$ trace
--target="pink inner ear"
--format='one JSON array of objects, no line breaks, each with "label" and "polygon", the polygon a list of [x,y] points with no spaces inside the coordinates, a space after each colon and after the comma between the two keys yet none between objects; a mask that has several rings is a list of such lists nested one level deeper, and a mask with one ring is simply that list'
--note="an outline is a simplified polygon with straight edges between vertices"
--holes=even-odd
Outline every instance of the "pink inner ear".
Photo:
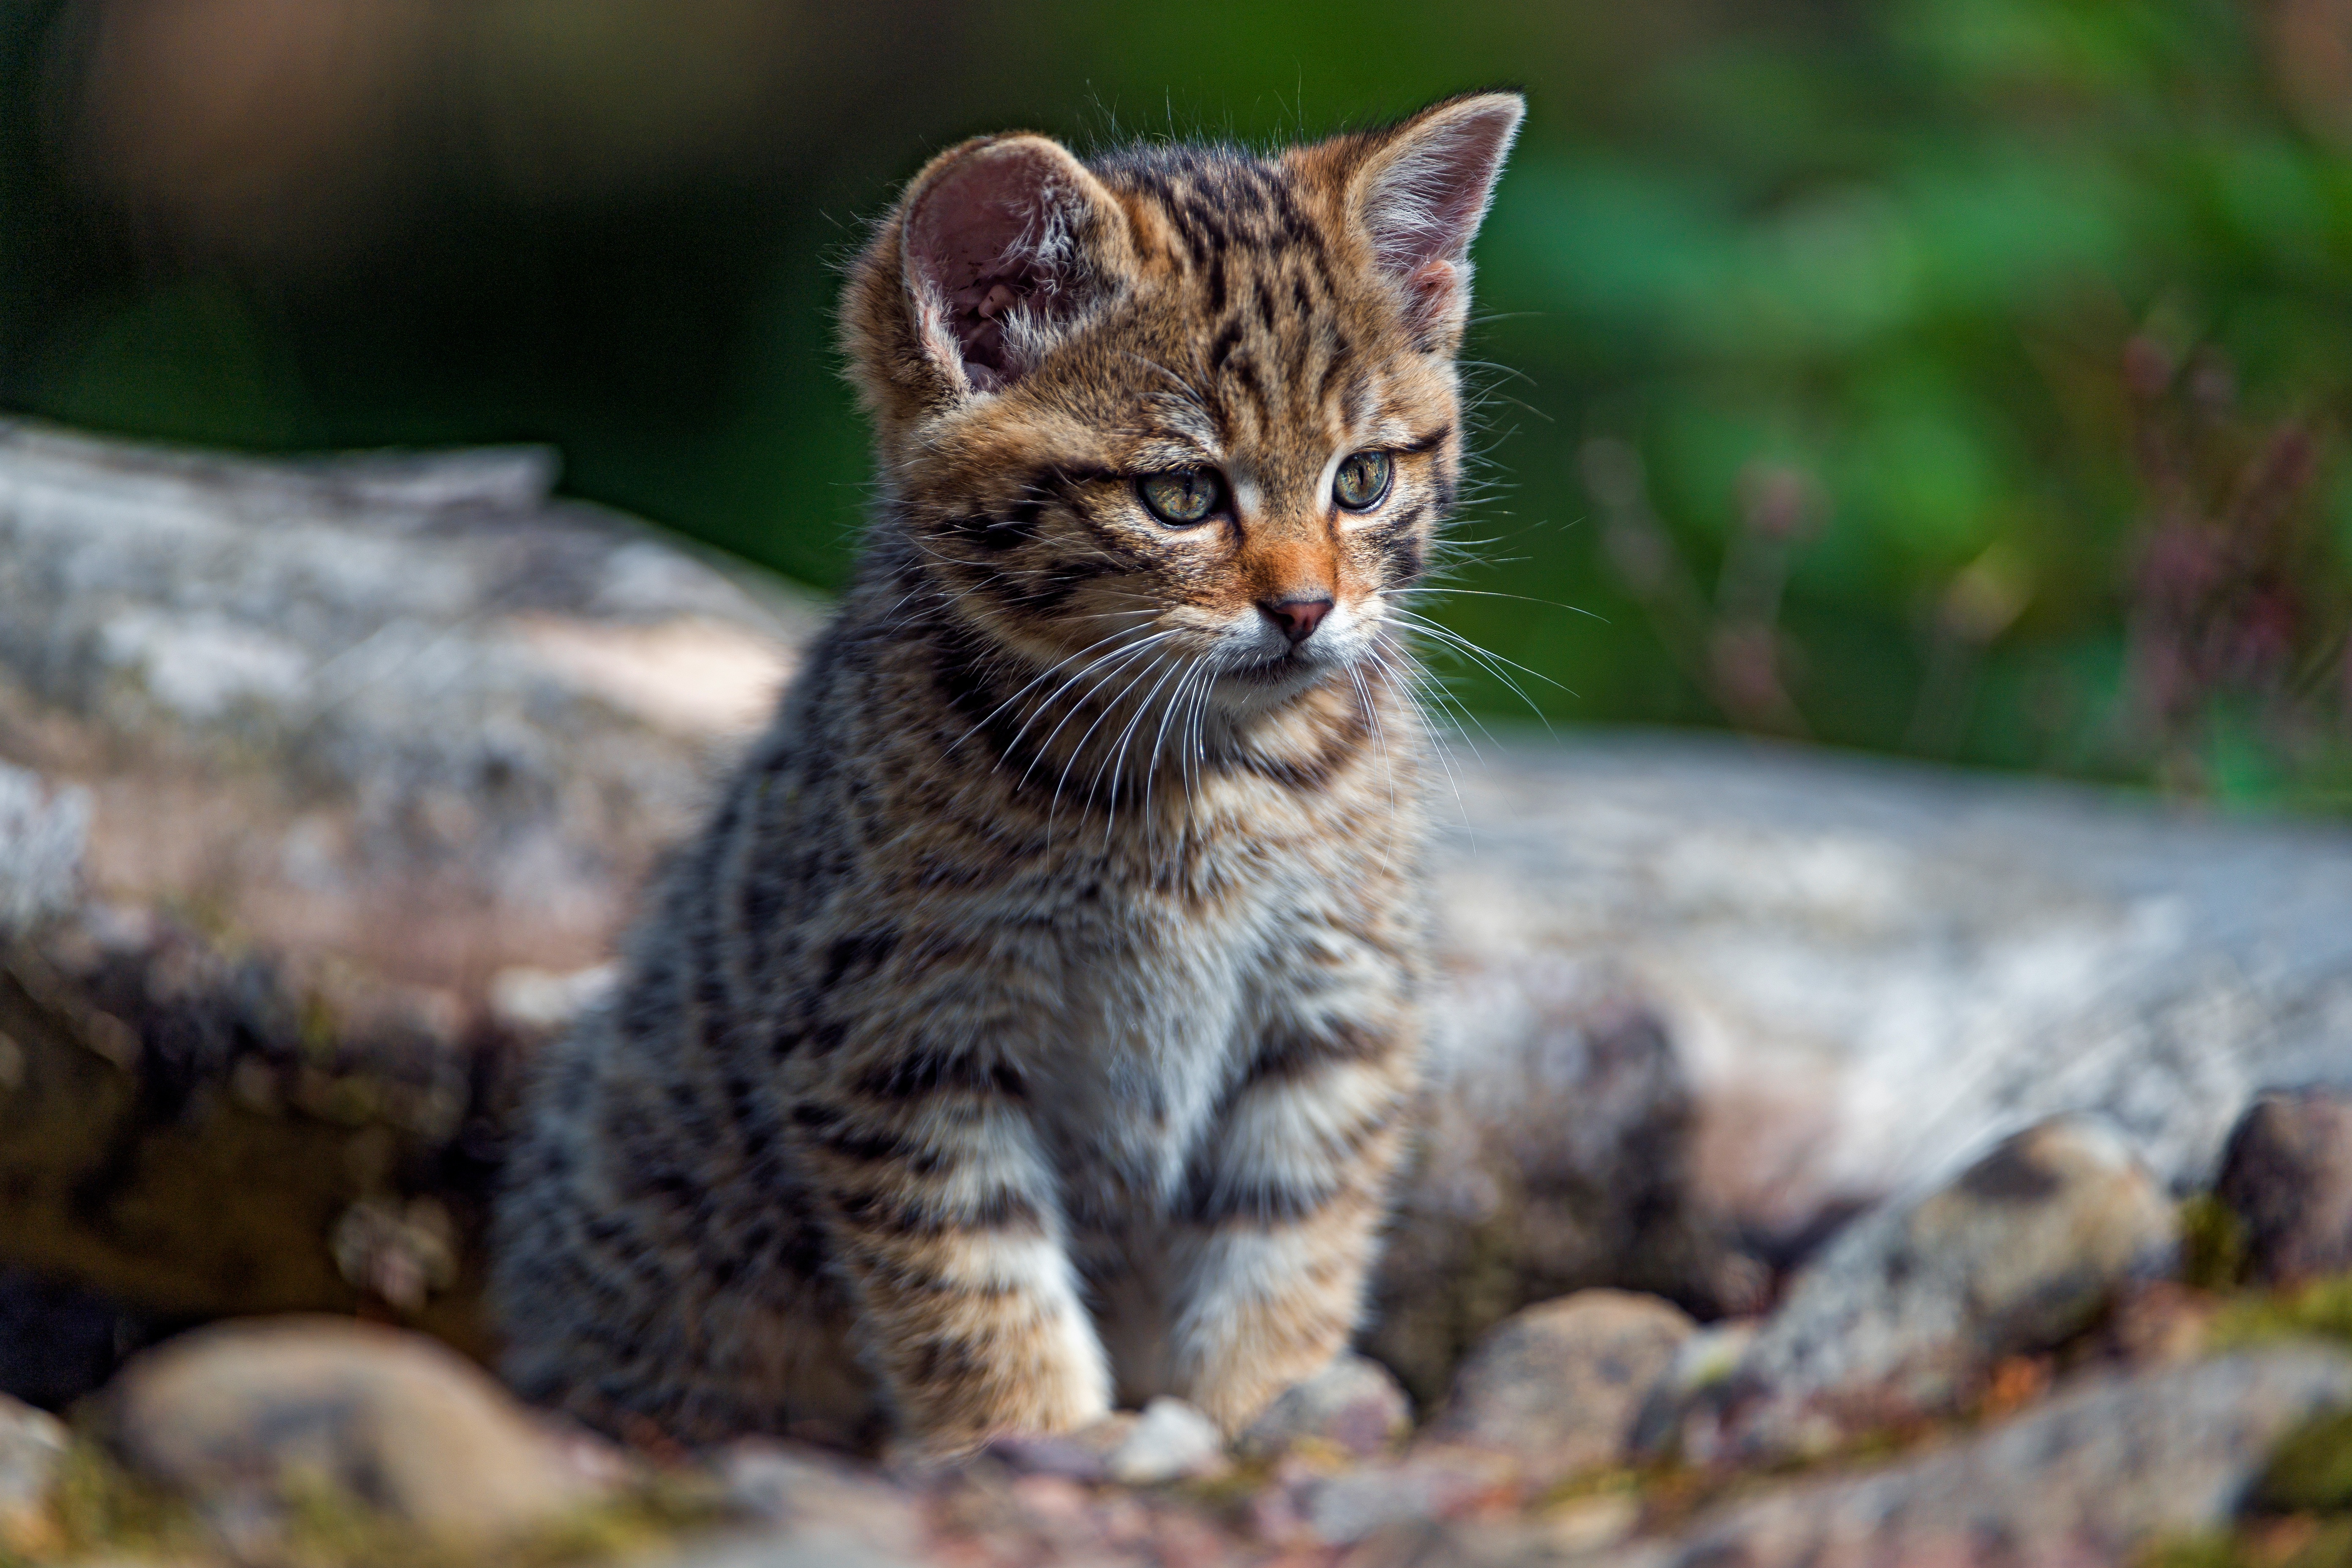
[{"label": "pink inner ear", "polygon": [[[1427,289],[1423,269],[1465,255],[1482,217],[1520,117],[1516,104],[1457,118],[1431,128],[1407,132],[1405,141],[1374,179],[1365,215],[1382,266],[1422,293]],[[1439,290],[1453,279],[1451,270],[1433,281]]]},{"label": "pink inner ear", "polygon": [[1023,371],[1006,340],[1005,317],[1024,305],[1050,317],[1068,288],[1073,216],[1062,170],[1047,156],[1025,147],[980,150],[940,177],[909,219],[905,245],[907,267],[943,310],[944,324],[976,389],[986,391],[1006,384]]}]

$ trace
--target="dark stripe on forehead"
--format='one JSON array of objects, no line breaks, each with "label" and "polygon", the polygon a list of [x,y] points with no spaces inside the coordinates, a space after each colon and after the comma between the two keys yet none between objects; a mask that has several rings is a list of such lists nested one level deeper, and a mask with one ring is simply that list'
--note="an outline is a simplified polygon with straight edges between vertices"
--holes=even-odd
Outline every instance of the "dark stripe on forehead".
[{"label": "dark stripe on forehead", "polygon": [[1227,361],[1239,345],[1244,331],[1244,324],[1236,316],[1225,323],[1213,340],[1208,352],[1208,365],[1213,371],[1223,371]]},{"label": "dark stripe on forehead", "polygon": [[1286,178],[1270,182],[1269,189],[1282,237],[1286,242],[1303,250],[1321,265],[1324,261],[1324,240],[1321,229],[1300,210]]},{"label": "dark stripe on forehead", "polygon": [[1331,399],[1334,384],[1352,369],[1353,347],[1347,334],[1333,326],[1328,332],[1328,360],[1317,391],[1316,400],[1318,406],[1328,405]]},{"label": "dark stripe on forehead", "polygon": [[1234,357],[1227,368],[1227,374],[1238,383],[1242,391],[1256,407],[1262,422],[1271,422],[1272,405],[1269,393],[1261,375],[1255,354],[1244,353]]}]

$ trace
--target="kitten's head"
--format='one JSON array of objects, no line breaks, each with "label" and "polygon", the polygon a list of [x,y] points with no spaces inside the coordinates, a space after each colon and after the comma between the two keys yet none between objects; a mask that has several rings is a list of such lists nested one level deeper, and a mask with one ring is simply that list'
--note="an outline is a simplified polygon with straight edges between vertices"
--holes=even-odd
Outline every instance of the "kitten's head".
[{"label": "kitten's head", "polygon": [[1469,247],[1524,107],[1515,93],[1454,99],[1391,127],[1259,156],[1227,148],[1147,145],[1083,163],[1054,141],[1025,133],[974,140],[940,154],[915,179],[856,266],[842,311],[852,374],[876,423],[883,481],[923,570],[986,640],[1039,665],[1128,656],[1128,668],[1207,669],[1210,696],[1228,711],[1263,710],[1379,654],[1381,628],[1425,565],[1431,537],[1456,494],[1462,427],[1454,359],[1468,307]]}]

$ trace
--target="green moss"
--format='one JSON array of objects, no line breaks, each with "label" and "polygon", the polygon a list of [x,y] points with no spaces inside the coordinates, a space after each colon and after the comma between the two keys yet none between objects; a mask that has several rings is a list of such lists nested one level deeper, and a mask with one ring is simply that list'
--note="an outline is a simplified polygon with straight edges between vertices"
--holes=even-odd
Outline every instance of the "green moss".
[{"label": "green moss", "polygon": [[2226,1204],[2209,1192],[2193,1196],[2179,1205],[2179,1216],[2181,1237],[2181,1278],[2186,1284],[2204,1289],[2228,1290],[2244,1283],[2249,1256],[2247,1230],[2243,1220]]},{"label": "green moss", "polygon": [[95,1443],[82,1439],[70,1447],[62,1461],[51,1502],[64,1554],[70,1558],[97,1552],[149,1553],[166,1557],[193,1556],[203,1533],[186,1505],[124,1473]]},{"label": "green moss", "polygon": [[[674,1476],[630,1489],[512,1542],[475,1552],[456,1552],[328,1484],[296,1487],[284,1498],[283,1537],[270,1545],[270,1560],[285,1568],[559,1568],[639,1557],[684,1533],[710,1527],[728,1516],[724,1500],[708,1479]],[[32,1559],[0,1548],[0,1568],[23,1568],[32,1563],[98,1557],[152,1557],[193,1566],[222,1558],[217,1541],[186,1503],[131,1477],[93,1444],[82,1441],[68,1452],[56,1494],[57,1549]]]},{"label": "green moss", "polygon": [[2352,1508],[2352,1412],[2337,1412],[2306,1421],[2280,1444],[2254,1493],[2254,1501],[2262,1508],[2280,1511],[2334,1511]]},{"label": "green moss", "polygon": [[2298,1517],[2252,1521],[2233,1532],[2212,1531],[2163,1541],[2147,1549],[2135,1559],[2136,1568],[2352,1568],[2352,1521]]},{"label": "green moss", "polygon": [[2160,1542],[2137,1558],[2137,1568],[2242,1568],[2252,1561],[2242,1543],[2227,1533],[2210,1532]]},{"label": "green moss", "polygon": [[2294,1337],[2322,1337],[2352,1345],[2352,1275],[2338,1275],[2321,1279],[2290,1291],[2243,1296],[2225,1304],[2213,1321],[2208,1342],[2212,1348],[2220,1350]]}]

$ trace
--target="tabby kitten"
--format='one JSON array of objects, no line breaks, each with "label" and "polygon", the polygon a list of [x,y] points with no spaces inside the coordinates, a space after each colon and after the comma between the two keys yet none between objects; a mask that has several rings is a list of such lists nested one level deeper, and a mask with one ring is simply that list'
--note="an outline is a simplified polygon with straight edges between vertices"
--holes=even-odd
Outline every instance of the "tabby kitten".
[{"label": "tabby kitten", "polygon": [[494,1278],[517,1386],[603,1425],[701,1440],[757,1429],[959,1449],[1003,1429],[1067,1429],[1161,1391],[1182,1396],[1231,1430],[1346,1346],[1408,1126],[1428,977],[1420,874],[1424,750],[1398,616],[1455,495],[1462,448],[1456,370],[1475,233],[1524,106],[1510,94],[1444,101],[1395,126],[1260,156],[1227,147],[1147,144],[1086,163],[1034,134],[976,139],[926,166],[854,266],[840,318],[852,374],[876,426],[881,499],[858,579],[763,737],[630,941],[623,991],[544,1059],[496,1218]]}]

